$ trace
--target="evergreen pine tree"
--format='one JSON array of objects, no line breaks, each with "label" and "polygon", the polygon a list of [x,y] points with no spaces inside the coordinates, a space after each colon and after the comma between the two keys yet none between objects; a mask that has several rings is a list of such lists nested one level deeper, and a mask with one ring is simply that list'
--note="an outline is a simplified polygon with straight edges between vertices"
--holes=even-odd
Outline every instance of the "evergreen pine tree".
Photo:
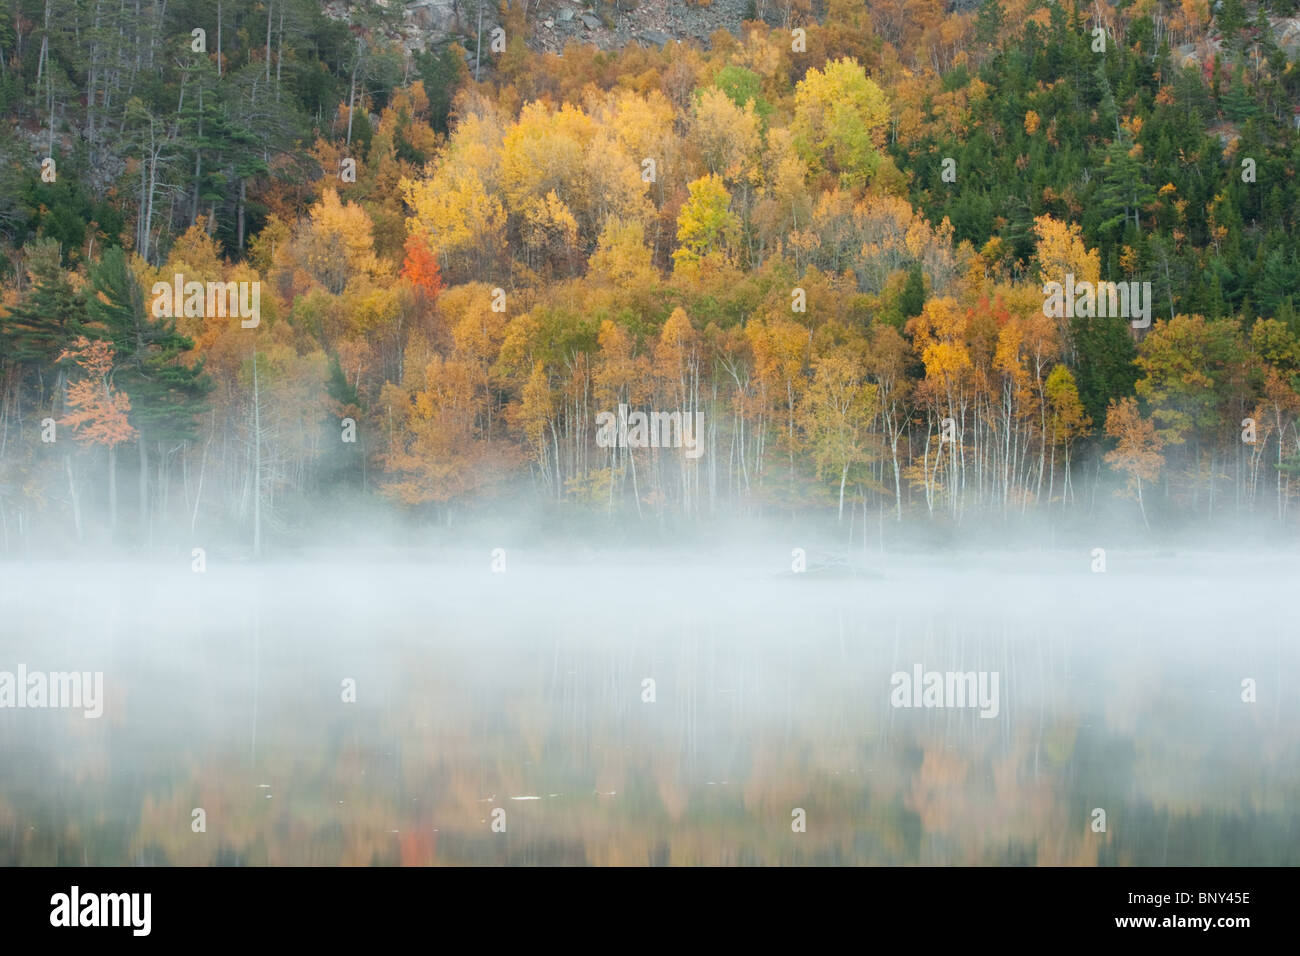
[{"label": "evergreen pine tree", "polygon": [[0,317],[0,354],[19,367],[23,378],[35,377],[42,382],[69,341],[80,333],[86,319],[86,312],[62,265],[60,244],[54,239],[36,239],[26,247],[27,266],[32,282],[31,290],[24,300],[5,317]]},{"label": "evergreen pine tree", "polygon": [[88,316],[101,335],[113,342],[115,354],[114,384],[126,391],[131,403],[130,422],[138,431],[140,502],[142,519],[147,509],[148,453],[150,443],[189,441],[194,438],[196,419],[213,384],[204,372],[202,359],[189,366],[181,359],[194,345],[189,338],[177,332],[173,318],[151,316],[122,249],[113,246],[91,270],[86,297]]}]

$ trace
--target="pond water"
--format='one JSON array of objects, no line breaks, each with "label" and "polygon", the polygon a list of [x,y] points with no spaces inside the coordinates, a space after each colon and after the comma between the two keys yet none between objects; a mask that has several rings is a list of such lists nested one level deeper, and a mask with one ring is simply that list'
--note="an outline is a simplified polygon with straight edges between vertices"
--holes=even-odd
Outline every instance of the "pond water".
[{"label": "pond water", "polygon": [[1056,553],[875,557],[857,573],[791,572],[788,546],[708,558],[649,553],[509,553],[507,571],[493,574],[489,551],[255,565],[211,559],[200,575],[189,564],[0,564],[0,673],[103,672],[102,717],[63,707],[0,707],[0,865],[908,864],[1300,864],[1300,673],[1295,605],[1300,562],[1294,555],[1109,554],[1106,574],[1091,573],[1089,555]]}]

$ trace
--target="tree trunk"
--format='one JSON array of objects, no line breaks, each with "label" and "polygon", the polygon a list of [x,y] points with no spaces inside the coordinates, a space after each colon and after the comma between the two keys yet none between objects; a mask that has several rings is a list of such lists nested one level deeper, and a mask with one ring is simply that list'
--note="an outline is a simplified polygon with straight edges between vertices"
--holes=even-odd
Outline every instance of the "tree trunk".
[{"label": "tree trunk", "polygon": [[137,443],[139,458],[139,474],[138,485],[139,507],[139,518],[146,540],[151,539],[150,528],[151,524],[150,519],[148,497],[148,460],[147,447],[144,434],[141,430],[137,436]]},{"label": "tree trunk", "polygon": [[360,42],[358,39],[356,54],[350,82],[348,114],[348,123],[346,139],[346,145],[350,146],[352,133],[357,75],[361,59]]},{"label": "tree trunk", "polygon": [[76,539],[79,544],[83,541],[83,527],[79,496],[75,480],[72,458],[70,454],[65,457],[65,466],[68,479],[73,512]]},{"label": "tree trunk", "polygon": [[282,59],[284,30],[283,26],[284,18],[284,4],[282,1],[277,31],[276,74],[276,103],[280,102],[282,79]]},{"label": "tree trunk", "polygon": [[254,348],[253,363],[254,400],[253,406],[254,428],[254,449],[253,490],[254,504],[253,557],[258,558],[261,554],[261,457],[260,402],[259,380],[257,364],[257,354]]},{"label": "tree trunk", "polygon": [[477,0],[478,14],[477,36],[476,47],[475,82],[479,82],[479,73],[481,65],[481,39],[482,17],[482,4],[483,0]]},{"label": "tree trunk", "polygon": [[273,0],[268,0],[267,9],[267,19],[265,49],[265,81],[269,87],[270,79],[271,38],[272,28],[272,21],[274,4]]},{"label": "tree trunk", "polygon": [[[848,467],[846,463],[842,470],[839,492],[838,522],[842,524],[845,486]],[[864,513],[864,522],[865,520],[865,511]]]},{"label": "tree trunk", "polygon": [[246,216],[246,180],[241,178],[239,188],[239,198],[237,212],[237,247],[242,252],[244,248],[245,240]]},{"label": "tree trunk", "polygon": [[116,462],[116,448],[111,446],[108,450],[108,483],[109,505],[109,531],[110,541],[114,538],[117,524],[117,503]]}]

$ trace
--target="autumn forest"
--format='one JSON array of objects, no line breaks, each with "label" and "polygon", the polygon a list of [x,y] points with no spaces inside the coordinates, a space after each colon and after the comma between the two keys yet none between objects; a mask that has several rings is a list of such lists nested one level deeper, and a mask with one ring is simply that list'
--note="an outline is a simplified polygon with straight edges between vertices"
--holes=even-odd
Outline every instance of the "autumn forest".
[{"label": "autumn forest", "polygon": [[[8,0],[0,22],[0,551],[184,544],[203,538],[264,554],[295,540],[325,512],[364,514],[419,528],[519,510],[576,526],[671,528],[801,517],[844,532],[1076,525],[1105,517],[1150,536],[1210,525],[1292,536],[1300,519],[1300,94],[1295,0],[1084,3],[807,0],[752,4],[749,19],[702,42],[567,43],[561,56],[532,42],[554,5],[501,0],[449,41],[410,50],[396,24],[399,5],[349,4],[342,19],[313,0]],[[597,416],[619,411],[699,424],[699,454],[656,442],[598,441]],[[1046,284],[1066,281],[1146,289],[1147,322],[1103,308],[1044,309]]]}]

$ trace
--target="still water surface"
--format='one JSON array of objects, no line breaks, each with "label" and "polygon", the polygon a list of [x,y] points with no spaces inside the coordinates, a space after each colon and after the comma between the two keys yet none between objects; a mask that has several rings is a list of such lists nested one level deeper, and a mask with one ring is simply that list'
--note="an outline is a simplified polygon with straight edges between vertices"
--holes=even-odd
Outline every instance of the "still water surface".
[{"label": "still water surface", "polygon": [[[874,559],[862,574],[788,574],[788,549],[714,560],[611,554],[571,558],[511,551],[507,573],[493,574],[486,554],[359,562],[222,565],[194,575],[187,564],[0,565],[0,670],[103,671],[104,715],[96,721],[71,710],[0,708],[0,865],[405,864],[1300,864],[1300,632],[1294,606],[1300,563],[1294,556],[1109,555],[1107,574],[1090,574],[1088,556],[1050,554]],[[978,708],[893,707],[890,675],[922,669],[997,674],[998,716],[983,719]],[[195,808],[204,810],[207,832],[194,833]],[[792,832],[795,809],[802,809],[807,832]],[[1254,680],[1254,702],[1243,702],[1243,680]]]}]

